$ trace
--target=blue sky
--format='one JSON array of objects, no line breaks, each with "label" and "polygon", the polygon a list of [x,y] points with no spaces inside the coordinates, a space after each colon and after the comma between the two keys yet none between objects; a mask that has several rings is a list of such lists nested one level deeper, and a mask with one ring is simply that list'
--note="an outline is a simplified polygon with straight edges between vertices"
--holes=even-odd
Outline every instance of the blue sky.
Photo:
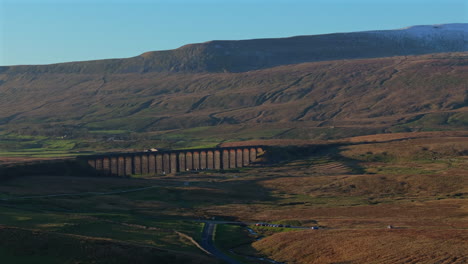
[{"label": "blue sky", "polygon": [[45,64],[72,61],[128,57],[135,56],[147,51],[173,49],[186,44],[221,39],[225,40],[284,37],[327,33],[400,28],[413,25],[453,23],[468,23],[468,5],[466,0],[332,0],[183,0],[20,0],[0,0],[0,65],[37,64]]}]

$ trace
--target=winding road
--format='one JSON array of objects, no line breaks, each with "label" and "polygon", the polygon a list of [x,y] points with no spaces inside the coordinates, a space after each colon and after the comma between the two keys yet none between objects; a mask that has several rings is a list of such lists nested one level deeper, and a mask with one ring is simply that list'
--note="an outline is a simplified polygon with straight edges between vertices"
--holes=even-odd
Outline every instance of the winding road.
[{"label": "winding road", "polygon": [[205,225],[202,234],[202,239],[201,246],[207,251],[215,257],[224,261],[227,263],[232,264],[241,264],[243,263],[236,261],[238,260],[233,259],[216,248],[213,243],[213,235],[216,225],[216,223],[209,222],[205,222]]}]

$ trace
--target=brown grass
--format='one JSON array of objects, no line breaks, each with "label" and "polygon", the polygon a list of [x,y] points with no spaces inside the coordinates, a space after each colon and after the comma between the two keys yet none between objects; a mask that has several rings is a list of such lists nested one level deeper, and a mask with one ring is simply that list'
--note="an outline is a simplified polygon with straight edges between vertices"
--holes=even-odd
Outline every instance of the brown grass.
[{"label": "brown grass", "polygon": [[221,147],[256,146],[260,145],[269,146],[293,146],[316,145],[320,145],[334,143],[371,143],[406,140],[411,139],[432,138],[436,140],[450,138],[454,138],[468,137],[468,131],[435,131],[433,132],[419,132],[397,133],[393,133],[377,134],[344,138],[335,140],[312,140],[290,139],[274,139],[252,140],[232,142],[225,142],[218,145]]},{"label": "brown grass", "polygon": [[380,228],[390,224],[405,227],[420,228],[418,227],[435,228],[468,228],[468,223],[466,217],[468,208],[466,200],[452,199],[436,200],[422,202],[404,202],[398,201],[394,204],[384,204],[370,205],[342,206],[316,205],[276,206],[236,204],[209,207],[204,211],[209,215],[228,215],[240,219],[255,221],[300,220],[302,221],[317,220],[320,225],[335,228]]},{"label": "brown grass", "polygon": [[468,131],[435,131],[433,132],[420,132],[398,133],[394,133],[380,134],[360,136],[347,138],[339,141],[356,143],[367,142],[377,142],[399,140],[405,139],[422,138],[435,138],[458,137],[468,137]]},{"label": "brown grass", "polygon": [[[141,133],[143,139],[150,133],[180,129],[180,137],[186,139],[183,134],[193,128],[204,127],[216,128],[220,127],[231,128],[229,124],[236,124],[238,129],[229,131],[229,136],[205,132],[201,138],[208,139],[210,143],[236,139],[317,139],[336,138],[380,132],[395,129],[411,130],[432,129],[440,130],[455,129],[465,129],[467,108],[464,101],[466,89],[466,65],[459,62],[466,59],[466,53],[418,56],[371,59],[331,61],[290,65],[241,73],[166,73],[150,72],[146,73],[108,74],[104,81],[101,74],[72,73],[76,68],[63,72],[62,64],[38,68],[47,69],[39,75],[28,67],[15,68],[24,74],[11,74],[4,72],[0,77],[4,82],[0,87],[0,117],[3,121],[3,129],[19,134],[39,134],[51,137],[72,134],[77,138],[85,139],[94,136],[90,131],[110,131],[114,130]],[[429,127],[411,122],[425,116],[430,119]],[[267,131],[273,123],[279,130]],[[445,117],[433,121],[433,115]],[[53,126],[48,126],[46,121],[53,121]],[[16,87],[26,87],[17,91]],[[130,137],[125,140],[130,145]]]},{"label": "brown grass", "polygon": [[387,175],[383,174],[377,175],[351,175],[329,176],[303,177],[296,177],[280,178],[263,181],[261,186],[284,193],[296,194],[300,194],[312,196],[365,196],[377,198],[379,197],[406,196],[407,198],[416,197],[449,196],[455,194],[468,192],[467,186],[460,184],[468,181],[468,176],[465,171],[452,169],[443,174],[413,175],[395,174]]},{"label": "brown grass", "polygon": [[298,263],[385,263],[391,264],[406,263],[466,263],[468,259],[466,252],[468,252],[468,232],[464,230],[419,230],[415,229],[401,230],[394,229],[390,230],[382,229],[378,230],[316,230],[297,232],[279,233],[254,243],[253,247],[276,260],[293,264]]},{"label": "brown grass", "polygon": [[385,155],[389,158],[404,160],[417,159],[422,159],[433,160],[450,158],[452,157],[468,155],[468,137],[435,137],[429,138],[403,139],[398,141],[392,142],[353,145],[341,148],[345,151],[340,152],[342,155],[347,157],[364,160],[366,154],[374,155],[379,154]]}]

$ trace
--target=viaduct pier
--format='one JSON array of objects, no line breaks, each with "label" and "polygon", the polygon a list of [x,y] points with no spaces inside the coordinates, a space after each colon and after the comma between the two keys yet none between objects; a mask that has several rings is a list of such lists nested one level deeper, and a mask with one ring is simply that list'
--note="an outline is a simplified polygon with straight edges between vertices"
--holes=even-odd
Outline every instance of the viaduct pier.
[{"label": "viaduct pier", "polygon": [[123,153],[105,154],[85,157],[88,164],[93,168],[106,175],[120,176],[139,175],[161,175],[187,171],[204,170],[212,170],[239,168],[248,166],[257,160],[265,151],[265,147],[261,146],[246,146],[244,147],[236,147],[214,148],[180,150],[149,152]]}]

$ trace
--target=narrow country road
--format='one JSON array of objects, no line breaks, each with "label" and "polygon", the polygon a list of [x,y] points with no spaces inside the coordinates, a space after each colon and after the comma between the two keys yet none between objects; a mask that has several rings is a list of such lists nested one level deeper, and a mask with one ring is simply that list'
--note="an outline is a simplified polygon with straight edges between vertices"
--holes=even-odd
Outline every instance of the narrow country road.
[{"label": "narrow country road", "polygon": [[201,245],[206,251],[210,252],[213,256],[226,262],[226,263],[233,264],[241,264],[243,263],[237,261],[237,260],[231,258],[216,248],[213,243],[213,233],[216,226],[216,223],[206,222],[202,233],[202,240]]}]

